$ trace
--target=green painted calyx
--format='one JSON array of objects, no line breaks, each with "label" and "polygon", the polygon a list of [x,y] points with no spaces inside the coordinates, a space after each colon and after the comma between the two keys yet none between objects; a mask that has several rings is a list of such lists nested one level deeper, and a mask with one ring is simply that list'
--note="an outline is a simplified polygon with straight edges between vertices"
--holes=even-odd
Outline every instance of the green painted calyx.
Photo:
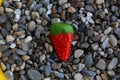
[{"label": "green painted calyx", "polygon": [[73,35],[74,31],[73,28],[70,24],[58,22],[54,23],[53,23],[50,28],[50,31],[52,35],[61,34],[62,32],[67,33],[65,34],[72,33]]}]

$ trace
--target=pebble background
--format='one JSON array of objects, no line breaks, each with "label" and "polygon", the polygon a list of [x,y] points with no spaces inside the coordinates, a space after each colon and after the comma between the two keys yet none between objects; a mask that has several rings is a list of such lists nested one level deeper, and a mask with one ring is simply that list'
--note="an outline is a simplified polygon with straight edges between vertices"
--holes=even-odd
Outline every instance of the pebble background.
[{"label": "pebble background", "polygon": [[[4,73],[9,80],[120,80],[120,0],[3,0],[3,7],[0,7],[0,65]],[[57,57],[49,35],[50,31],[50,25],[55,22],[65,22],[70,24],[73,26],[75,31],[72,46],[71,56],[67,62],[60,62]]]}]

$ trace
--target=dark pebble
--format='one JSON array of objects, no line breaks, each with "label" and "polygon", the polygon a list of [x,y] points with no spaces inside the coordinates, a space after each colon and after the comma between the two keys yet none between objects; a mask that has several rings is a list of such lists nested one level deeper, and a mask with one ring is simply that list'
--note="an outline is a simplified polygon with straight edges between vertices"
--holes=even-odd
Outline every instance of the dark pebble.
[{"label": "dark pebble", "polygon": [[96,72],[89,70],[85,70],[85,69],[80,72],[82,73],[89,76],[95,76],[96,74]]},{"label": "dark pebble", "polygon": [[114,31],[116,35],[120,38],[120,28],[114,28]]},{"label": "dark pebble", "polygon": [[9,35],[9,33],[4,27],[3,29],[2,27],[1,32],[4,38],[5,37],[7,37],[5,36]]},{"label": "dark pebble", "polygon": [[113,76],[109,79],[112,80],[120,80],[120,75],[116,75],[114,76]]},{"label": "dark pebble", "polygon": [[84,41],[85,35],[82,31],[80,34],[80,43],[83,43]]},{"label": "dark pebble", "polygon": [[0,18],[0,23],[5,23],[7,20],[7,15],[5,13],[1,15]]},{"label": "dark pebble", "polygon": [[92,55],[86,55],[85,58],[84,63],[86,67],[91,67],[93,63]]},{"label": "dark pebble", "polygon": [[117,21],[117,17],[113,15],[112,14],[111,19],[112,22],[116,22]]},{"label": "dark pebble", "polygon": [[22,60],[23,59],[19,58],[16,60],[16,64],[20,66],[21,64],[22,66]]},{"label": "dark pebble", "polygon": [[0,45],[0,52],[7,50],[9,47],[8,45]]},{"label": "dark pebble", "polygon": [[74,59],[73,63],[76,64],[78,64],[80,62],[80,58],[75,58],[77,59]]},{"label": "dark pebble", "polygon": [[87,30],[87,35],[88,37],[92,37],[93,35],[94,30]]},{"label": "dark pebble", "polygon": [[11,50],[7,50],[5,51],[4,51],[2,55],[4,56],[2,57],[9,57],[11,54],[12,53]]},{"label": "dark pebble", "polygon": [[5,26],[4,26],[7,31],[10,31],[11,29],[11,24],[8,20],[5,24]]},{"label": "dark pebble", "polygon": [[19,49],[15,49],[15,52],[19,55],[25,55],[27,53],[24,51]]}]

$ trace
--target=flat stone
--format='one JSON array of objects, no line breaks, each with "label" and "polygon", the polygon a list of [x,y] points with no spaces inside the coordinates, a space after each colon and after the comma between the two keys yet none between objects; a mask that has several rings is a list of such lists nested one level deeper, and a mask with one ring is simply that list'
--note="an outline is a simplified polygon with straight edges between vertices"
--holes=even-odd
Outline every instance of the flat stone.
[{"label": "flat stone", "polygon": [[74,56],[75,58],[79,58],[84,52],[83,50],[79,49],[78,49],[74,51]]},{"label": "flat stone", "polygon": [[59,78],[64,78],[64,74],[60,72],[54,71],[54,74]]},{"label": "flat stone", "polygon": [[84,69],[85,65],[86,64],[79,63],[77,66],[77,71],[79,72]]},{"label": "flat stone", "polygon": [[120,39],[120,28],[114,28],[115,33]]},{"label": "flat stone", "polygon": [[106,49],[106,47],[107,47],[109,42],[109,38],[107,38],[103,41],[102,46],[103,47],[101,48]]},{"label": "flat stone", "polygon": [[96,65],[97,68],[101,70],[105,70],[106,68],[106,62],[102,59],[100,59]]},{"label": "flat stone", "polygon": [[104,34],[109,34],[111,32],[112,28],[110,27],[108,27],[105,31],[104,29]]},{"label": "flat stone", "polygon": [[76,11],[74,7],[70,6],[68,9],[68,12],[73,13],[77,12]]},{"label": "flat stone", "polygon": [[7,79],[8,80],[14,80],[14,76],[13,72],[12,72],[8,70],[9,71],[7,71],[4,73]]},{"label": "flat stone", "polygon": [[15,39],[13,36],[9,35],[6,36],[6,41],[9,42],[16,40]]},{"label": "flat stone", "polygon": [[22,58],[25,62],[26,61],[30,59],[30,56],[26,55],[23,55]]},{"label": "flat stone", "polygon": [[118,63],[118,58],[113,58],[109,63],[107,67],[108,70],[112,70]]},{"label": "flat stone", "polygon": [[27,36],[24,41],[26,43],[28,43],[32,41],[32,36]]},{"label": "flat stone", "polygon": [[96,4],[101,4],[105,2],[104,0],[96,0]]},{"label": "flat stone", "polygon": [[27,71],[27,74],[31,80],[41,80],[41,75],[38,71],[30,69],[30,70]]},{"label": "flat stone", "polygon": [[93,0],[86,0],[86,3],[89,4],[93,3],[95,1]]},{"label": "flat stone", "polygon": [[51,66],[50,65],[46,65],[44,68],[45,74],[47,76],[49,76],[51,72]]},{"label": "flat stone", "polygon": [[60,0],[58,1],[59,5],[61,5],[65,4],[68,0]]},{"label": "flat stone", "polygon": [[4,8],[2,7],[0,7],[0,15],[4,13]]},{"label": "flat stone", "polygon": [[22,45],[22,50],[27,51],[28,51],[29,47],[28,44],[24,43]]},{"label": "flat stone", "polygon": [[83,80],[83,78],[82,74],[78,73],[77,72],[74,76],[74,80]]},{"label": "flat stone", "polygon": [[65,9],[69,7],[70,7],[70,3],[66,3],[62,5],[62,8]]},{"label": "flat stone", "polygon": [[9,47],[8,45],[2,45],[4,46],[0,46],[0,52],[7,50]]},{"label": "flat stone", "polygon": [[15,49],[15,52],[19,55],[23,55],[28,54],[24,51],[19,49]]},{"label": "flat stone", "polygon": [[82,73],[89,76],[95,76],[96,74],[96,72],[89,70],[85,70],[85,69],[80,72]]},{"label": "flat stone", "polygon": [[111,34],[110,33],[109,38],[110,43],[112,46],[116,46],[117,44],[117,40],[115,36]]}]

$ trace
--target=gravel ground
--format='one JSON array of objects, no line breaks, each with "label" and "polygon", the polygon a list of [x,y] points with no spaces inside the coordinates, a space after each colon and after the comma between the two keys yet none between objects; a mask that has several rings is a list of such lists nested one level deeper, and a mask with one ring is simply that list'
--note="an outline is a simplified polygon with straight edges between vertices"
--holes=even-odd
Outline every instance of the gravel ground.
[{"label": "gravel ground", "polygon": [[[0,7],[0,65],[4,73],[9,80],[120,80],[120,0],[4,0],[3,7]],[[60,62],[57,57],[49,35],[49,31],[50,25],[55,22],[65,22],[71,24],[74,28],[75,31],[73,40],[72,45],[71,55],[68,61],[64,62]]]}]

